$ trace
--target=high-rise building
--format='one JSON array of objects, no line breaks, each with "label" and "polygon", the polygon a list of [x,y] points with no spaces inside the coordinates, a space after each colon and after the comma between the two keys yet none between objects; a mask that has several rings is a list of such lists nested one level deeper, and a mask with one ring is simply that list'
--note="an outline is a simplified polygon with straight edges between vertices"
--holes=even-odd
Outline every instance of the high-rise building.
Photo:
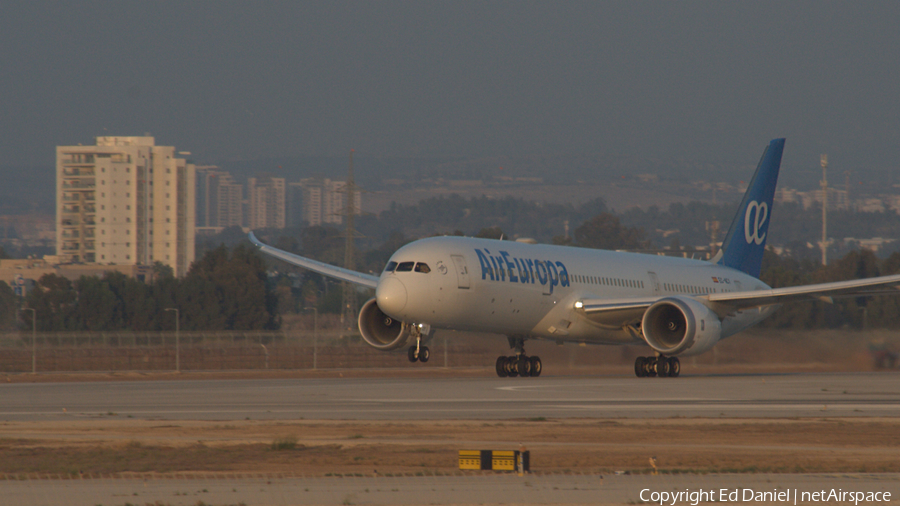
[{"label": "high-rise building", "polygon": [[[296,183],[290,183],[291,190],[289,206],[293,220],[299,220],[311,226],[326,224],[342,225],[347,208],[346,182],[319,178],[308,178]],[[354,194],[354,210],[357,215],[361,214],[361,195],[357,190]]]},{"label": "high-rise building", "polygon": [[194,165],[176,156],[174,146],[156,146],[154,137],[98,137],[94,146],[57,146],[57,255],[63,263],[151,265],[158,261],[171,267],[178,276],[184,275],[194,259],[195,207],[195,184]]},{"label": "high-rise building", "polygon": [[196,209],[196,225],[199,233],[218,233],[224,228],[231,226],[244,226],[243,199],[243,185],[236,183],[230,173],[215,166],[196,167],[197,182]]},{"label": "high-rise building", "polygon": [[220,176],[223,172],[216,166],[198,166],[195,168],[196,180],[196,184],[195,223],[197,228],[206,228],[213,227],[216,219],[216,204],[217,200],[216,195],[217,184]]},{"label": "high-rise building", "polygon": [[300,227],[306,225],[305,210],[304,211],[305,194],[306,190],[301,182],[292,182],[287,184],[286,195],[286,227]]},{"label": "high-rise building", "polygon": [[220,178],[217,189],[216,226],[223,228],[233,226],[244,227],[244,212],[243,207],[244,203],[243,190],[243,185],[234,181],[231,175],[227,173]]},{"label": "high-rise building", "polygon": [[269,228],[285,228],[285,193],[286,187],[284,178],[265,176],[258,178],[248,178],[249,224],[250,229]]}]

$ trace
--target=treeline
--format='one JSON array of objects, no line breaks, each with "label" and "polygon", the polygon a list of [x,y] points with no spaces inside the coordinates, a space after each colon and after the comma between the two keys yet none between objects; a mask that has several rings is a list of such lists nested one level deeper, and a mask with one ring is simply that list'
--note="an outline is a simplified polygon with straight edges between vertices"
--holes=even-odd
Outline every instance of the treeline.
[{"label": "treeline", "polygon": [[[431,235],[460,233],[472,237],[485,228],[497,227],[503,230],[506,238],[529,237],[543,243],[552,243],[555,238],[564,236],[567,221],[570,238],[579,226],[603,213],[614,214],[624,227],[643,230],[645,234],[642,240],[649,243],[650,249],[661,249],[675,244],[690,247],[710,244],[711,234],[706,223],[719,221],[718,241],[722,240],[735,216],[739,202],[716,204],[700,202],[674,203],[664,208],[653,206],[645,209],[611,210],[600,197],[579,205],[535,202],[513,197],[491,198],[485,196],[466,198],[456,195],[432,197],[411,205],[395,204],[377,215],[362,216],[357,221],[357,229],[365,236],[359,242],[367,249],[385,241],[394,232],[410,237],[426,237]],[[817,241],[821,240],[821,208],[814,206],[805,210],[802,205],[776,203],[772,211],[769,233],[770,245],[782,246],[799,258],[815,255]],[[894,238],[900,227],[900,215],[892,211],[878,212],[860,212],[845,210],[830,210],[828,216],[829,236],[836,239],[829,254],[833,257],[842,256],[859,246],[852,242],[843,243],[845,238],[866,239],[875,237]],[[888,253],[900,249],[900,241],[886,245]]]},{"label": "treeline", "polygon": [[[279,321],[276,311],[276,297],[268,285],[265,265],[257,252],[248,245],[239,245],[230,250],[223,246],[211,250],[193,264],[187,275],[180,279],[174,277],[170,268],[156,264],[152,283],[146,283],[119,273],[109,273],[102,277],[84,276],[73,282],[55,274],[43,275],[27,295],[22,306],[36,310],[36,326],[38,331],[112,331],[116,330],[157,331],[175,329],[175,314],[166,308],[178,308],[181,330],[257,330],[278,328]],[[7,283],[0,283],[0,328],[10,329],[16,325],[16,298]],[[19,319],[19,328],[31,328],[31,312],[26,312]]]},{"label": "treeline", "polygon": [[[719,221],[718,242],[723,239],[735,215],[737,208],[737,203],[717,204],[692,202],[687,204],[675,203],[664,209],[653,206],[646,209],[633,208],[618,215],[624,224],[646,230],[648,241],[660,248],[678,244],[685,246],[706,245],[711,241],[711,234],[707,226],[709,222]],[[769,244],[781,247],[788,255],[800,259],[821,257],[821,252],[817,245],[821,238],[821,207],[804,208],[798,204],[783,204],[775,203],[770,220]],[[828,210],[828,236],[835,239],[829,250],[829,257],[843,256],[859,248],[858,240],[879,237],[896,239],[897,230],[900,230],[900,215],[892,211],[878,212],[860,212],[844,210]],[[883,251],[889,253],[900,251],[900,240],[884,245]]]},{"label": "treeline", "polygon": [[[74,282],[55,276],[42,277],[23,304],[37,310],[39,330],[173,330],[175,316],[165,308],[178,308],[184,330],[228,330],[273,329],[279,325],[279,315],[316,307],[320,313],[340,312],[341,285],[322,276],[260,255],[251,247],[240,228],[235,227],[198,242],[198,259],[184,279],[173,278],[171,271],[157,265],[153,283],[146,284],[116,273],[100,278],[82,278]],[[668,211],[652,208],[613,215],[600,199],[581,205],[546,205],[513,198],[497,199],[450,196],[430,199],[411,206],[395,205],[378,216],[361,216],[356,229],[363,232],[356,242],[355,270],[379,274],[391,254],[411,240],[434,235],[463,235],[494,238],[532,237],[541,242],[604,249],[644,250],[661,248],[658,238],[663,230],[678,230],[668,245],[677,245],[679,237],[693,238],[681,244],[703,244],[706,221],[720,220],[720,239],[728,228],[735,205],[673,204]],[[797,249],[781,257],[768,250],[763,262],[762,280],[774,287],[854,279],[900,272],[900,252],[882,260],[867,250],[853,250],[827,267],[820,267],[801,238],[793,237]],[[763,325],[782,328],[900,327],[900,297],[883,297],[837,300],[833,306],[820,302],[789,303]],[[336,265],[344,265],[345,234],[340,228],[316,226],[302,228],[255,231],[261,240],[278,248]],[[788,206],[777,209],[769,232],[773,242],[787,230],[798,228],[798,220],[787,219],[788,212],[811,219],[811,214]],[[7,284],[0,282],[0,329],[15,327],[17,300]],[[868,230],[888,233],[897,218],[886,213],[856,214],[856,219],[871,218],[869,225],[859,225],[860,236]],[[850,220],[850,214],[835,213],[839,219]],[[372,294],[360,294],[361,302]],[[568,220],[569,236],[563,233]]]},{"label": "treeline", "polygon": [[[409,205],[395,204],[377,215],[359,216],[356,222],[358,248],[362,251],[376,250],[388,243],[397,243],[399,238],[418,238],[436,235],[459,235],[476,236],[486,229],[500,230],[507,239],[532,238],[541,243],[564,243],[568,227],[568,241],[578,243],[578,227],[594,227],[587,222],[602,214],[611,214],[623,228],[642,231],[643,235],[613,249],[641,249],[688,248],[708,245],[713,238],[708,223],[719,222],[717,241],[723,239],[735,215],[738,203],[713,204],[698,202],[672,204],[665,209],[653,206],[646,209],[635,208],[622,212],[611,211],[600,198],[579,205],[540,203],[512,197],[497,198],[451,195],[431,198]],[[799,259],[819,256],[817,243],[821,238],[821,209],[804,209],[798,204],[776,204],[772,212],[768,244],[783,248],[786,253]],[[857,242],[841,240],[848,237],[859,239],[878,237],[893,238],[900,229],[900,215],[893,212],[866,213],[833,210],[829,214],[829,237],[836,238],[828,254],[834,259],[860,247]],[[336,262],[343,262],[343,232],[340,228],[320,227],[297,227],[266,231],[270,237],[288,236],[300,247],[308,249],[312,238],[317,249],[332,249],[328,255]],[[246,236],[237,226],[209,239],[198,239],[198,257],[206,250],[222,243],[233,245],[244,240]],[[883,256],[900,250],[900,240],[883,245]],[[361,257],[356,265],[372,269],[377,268]]]},{"label": "treeline", "polygon": [[[153,282],[148,284],[116,272],[102,277],[83,277],[74,282],[55,275],[43,275],[21,306],[36,309],[38,331],[107,331],[118,330],[153,331],[174,329],[174,314],[164,309],[178,307],[183,330],[245,330],[278,328],[281,314],[301,311],[306,306],[315,306],[323,313],[340,311],[341,286],[318,275],[277,263],[280,271],[267,274],[264,259],[248,244],[239,244],[232,249],[220,246],[210,251],[194,264],[185,279],[174,278],[169,269],[157,264]],[[785,305],[760,326],[779,329],[865,328],[900,328],[900,296],[837,298],[832,305],[821,301],[796,302]],[[764,256],[761,279],[773,288],[865,278],[900,273],[900,252],[882,260],[868,250],[854,251],[824,267],[811,260],[799,260],[777,255],[770,248]],[[577,229],[572,244],[619,249],[633,241],[642,241],[639,229],[621,226],[613,215],[599,215]],[[309,247],[302,247],[297,238],[282,236],[275,245],[320,258],[334,255],[340,234],[320,235],[322,230],[312,230],[305,237]],[[10,330],[16,327],[16,307],[20,303],[6,283],[0,282],[0,328]],[[360,258],[381,268],[384,262],[406,239],[398,236],[378,248],[360,252]],[[479,231],[482,236],[498,238],[503,232],[497,228],[486,228]],[[18,328],[30,329],[30,311],[19,318]]]},{"label": "treeline", "polygon": [[554,236],[563,236],[567,221],[571,231],[585,221],[601,213],[609,212],[603,199],[598,198],[580,205],[540,203],[512,197],[499,198],[479,197],[465,198],[455,194],[449,196],[433,197],[411,205],[394,205],[376,216],[362,216],[357,221],[357,228],[376,243],[386,240],[393,233],[397,232],[410,237],[425,237],[433,235],[453,234],[475,236],[483,229],[495,227],[503,230],[506,238],[512,239],[523,237],[532,238],[545,243],[551,242]]},{"label": "treeline", "polygon": [[[899,294],[864,297],[835,298],[833,304],[821,301],[796,302],[783,305],[773,316],[763,322],[762,326],[771,328],[794,329],[848,328],[900,328],[900,298]],[[900,253],[895,253],[882,260],[869,250],[864,249],[851,252],[826,266],[807,259],[801,260],[777,255],[770,250],[766,251],[763,261],[763,269],[760,277],[765,283],[774,288],[849,280],[896,274],[900,273]]]}]

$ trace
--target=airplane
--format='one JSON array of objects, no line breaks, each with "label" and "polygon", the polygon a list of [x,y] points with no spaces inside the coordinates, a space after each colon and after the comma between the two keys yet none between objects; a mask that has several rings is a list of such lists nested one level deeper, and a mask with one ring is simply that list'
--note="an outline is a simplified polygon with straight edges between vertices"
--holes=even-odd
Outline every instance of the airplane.
[{"label": "airplane", "polygon": [[365,302],[359,313],[358,326],[364,342],[378,350],[389,351],[407,347],[408,360],[426,362],[431,354],[426,344],[436,329],[483,332],[505,335],[515,355],[497,357],[495,370],[499,377],[538,377],[543,370],[540,357],[526,355],[524,344],[532,338],[566,343],[647,345],[654,354],[636,358],[633,371],[637,377],[678,377],[681,372],[679,357],[703,354],[721,340],[738,333],[767,318],[783,303],[801,300],[833,301],[834,297],[855,297],[899,293],[900,275],[773,289],[759,279],[785,139],[774,139],[766,147],[719,252],[709,261],[635,253],[455,236],[431,237],[411,242],[394,252],[380,276],[352,271],[283,251],[260,242],[251,231],[249,239],[262,253],[327,276],[375,290],[375,297]]}]

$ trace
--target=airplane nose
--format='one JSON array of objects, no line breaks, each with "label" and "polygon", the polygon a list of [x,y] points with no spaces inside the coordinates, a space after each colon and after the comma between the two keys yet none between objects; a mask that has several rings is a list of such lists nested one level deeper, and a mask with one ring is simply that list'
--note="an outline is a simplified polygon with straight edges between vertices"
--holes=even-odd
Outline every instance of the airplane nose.
[{"label": "airplane nose", "polygon": [[405,306],[407,302],[407,292],[405,287],[402,282],[394,277],[387,277],[379,282],[376,289],[376,302],[381,311],[389,315],[394,316],[399,314]]}]

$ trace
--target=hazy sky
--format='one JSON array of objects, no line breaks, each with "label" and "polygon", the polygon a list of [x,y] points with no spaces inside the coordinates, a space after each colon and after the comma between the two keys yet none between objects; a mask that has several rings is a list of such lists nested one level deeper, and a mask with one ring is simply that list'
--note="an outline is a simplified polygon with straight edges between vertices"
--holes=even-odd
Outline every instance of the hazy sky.
[{"label": "hazy sky", "polygon": [[97,135],[155,135],[158,142],[193,152],[197,162],[305,155],[341,155],[354,147],[360,155],[429,156],[433,155],[606,154],[754,164],[770,138],[786,136],[785,165],[817,168],[819,153],[828,152],[832,166],[843,170],[900,167],[900,2],[760,1],[412,2],[283,2],[177,1],[52,2],[7,0],[0,3],[0,165],[52,165],[56,145],[91,143]]}]

